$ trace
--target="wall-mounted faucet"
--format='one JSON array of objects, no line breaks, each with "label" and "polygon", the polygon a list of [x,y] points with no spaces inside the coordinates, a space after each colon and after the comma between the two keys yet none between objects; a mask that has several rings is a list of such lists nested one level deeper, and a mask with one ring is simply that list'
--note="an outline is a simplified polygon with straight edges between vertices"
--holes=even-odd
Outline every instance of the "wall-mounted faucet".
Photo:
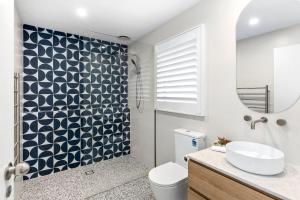
[{"label": "wall-mounted faucet", "polygon": [[262,123],[267,123],[268,121],[269,120],[265,117],[261,117],[261,118],[257,120],[253,120],[251,123],[251,129],[254,130],[255,130],[255,128],[256,124],[261,122]]}]

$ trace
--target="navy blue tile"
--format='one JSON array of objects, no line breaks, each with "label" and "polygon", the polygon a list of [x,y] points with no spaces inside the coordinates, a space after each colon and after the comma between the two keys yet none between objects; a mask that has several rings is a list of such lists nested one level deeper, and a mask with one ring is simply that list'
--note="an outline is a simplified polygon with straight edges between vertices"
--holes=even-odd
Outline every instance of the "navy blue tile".
[{"label": "navy blue tile", "polygon": [[42,132],[37,134],[38,138],[38,145],[40,145],[53,144],[53,132]]},{"label": "navy blue tile", "polygon": [[38,149],[39,155],[38,155],[40,159],[46,157],[54,156],[53,155],[53,144],[44,144],[46,145],[42,145],[38,146]]},{"label": "navy blue tile", "polygon": [[36,133],[26,133],[28,134],[24,134],[23,137],[23,148],[33,147],[38,145],[38,134]]},{"label": "navy blue tile", "polygon": [[24,79],[23,86],[24,90],[23,103],[24,108],[22,145],[23,159],[30,164],[30,172],[22,178],[25,180],[97,162],[129,154],[130,150],[130,119],[128,105],[128,55],[117,55],[128,52],[128,46],[115,43],[33,26],[24,24],[23,28],[24,48],[23,75]]},{"label": "navy blue tile", "polygon": [[27,162],[29,160],[37,159],[38,157],[38,147],[36,146],[32,146],[34,147],[23,147],[23,161]]},{"label": "navy blue tile", "polygon": [[75,152],[80,151],[81,145],[80,147],[81,143],[80,145],[81,140],[79,139],[75,139],[73,140],[68,140],[68,150],[69,154],[71,152]]},{"label": "navy blue tile", "polygon": [[58,142],[55,142],[53,148],[54,148],[53,152],[54,150],[54,155],[56,155],[63,154],[68,152],[68,143],[66,138],[62,137],[61,138],[56,141]]},{"label": "navy blue tile", "polygon": [[92,155],[87,154],[83,154],[85,155],[82,155],[81,162],[81,166],[85,166],[86,165],[92,164],[93,160]]},{"label": "navy blue tile", "polygon": [[51,169],[53,169],[53,156],[49,157],[45,157],[40,159],[38,159],[38,170],[41,171]]},{"label": "navy blue tile", "polygon": [[56,155],[54,157],[54,172],[58,172],[63,171],[68,169],[68,154],[66,153],[62,154]]},{"label": "navy blue tile", "polygon": [[70,168],[74,168],[80,166],[81,162],[80,164],[81,158],[81,153],[79,149],[78,151],[68,152],[67,160],[68,164],[69,169]]}]

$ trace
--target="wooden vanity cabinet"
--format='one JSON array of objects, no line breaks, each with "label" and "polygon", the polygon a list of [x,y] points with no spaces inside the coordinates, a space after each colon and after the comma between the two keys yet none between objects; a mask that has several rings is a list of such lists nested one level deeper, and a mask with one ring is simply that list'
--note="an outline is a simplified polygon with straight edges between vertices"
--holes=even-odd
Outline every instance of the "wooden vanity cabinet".
[{"label": "wooden vanity cabinet", "polygon": [[189,179],[188,200],[278,200],[280,199],[273,196],[232,178],[208,167],[190,160],[189,161],[189,168],[188,166]]}]

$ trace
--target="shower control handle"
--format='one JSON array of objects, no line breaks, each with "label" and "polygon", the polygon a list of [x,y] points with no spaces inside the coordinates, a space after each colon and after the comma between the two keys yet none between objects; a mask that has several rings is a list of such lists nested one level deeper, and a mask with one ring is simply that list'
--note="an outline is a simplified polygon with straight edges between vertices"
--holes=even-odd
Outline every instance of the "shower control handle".
[{"label": "shower control handle", "polygon": [[9,164],[6,168],[4,172],[5,180],[9,180],[10,179],[12,175],[18,176],[27,174],[29,172],[30,168],[30,167],[27,163],[23,162],[19,163],[15,166],[12,165],[12,163],[9,163]]}]

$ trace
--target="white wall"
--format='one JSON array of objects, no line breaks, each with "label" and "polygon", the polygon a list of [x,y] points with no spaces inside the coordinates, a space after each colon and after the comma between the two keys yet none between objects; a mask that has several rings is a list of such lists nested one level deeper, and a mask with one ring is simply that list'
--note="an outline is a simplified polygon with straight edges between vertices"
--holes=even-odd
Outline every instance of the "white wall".
[{"label": "white wall", "polygon": [[143,83],[143,99],[142,108],[143,112],[141,113],[137,110],[136,105],[136,74],[134,66],[129,61],[129,73],[128,77],[129,81],[129,92],[128,90],[129,96],[130,117],[131,127],[131,151],[133,156],[143,163],[150,167],[154,166],[154,126],[153,93],[153,56],[152,45],[141,43],[136,43],[134,46],[130,47],[130,53],[136,54],[140,55],[139,56],[142,77]]},{"label": "white wall", "polygon": [[5,182],[3,176],[5,167],[11,162],[13,161],[13,83],[14,61],[14,1],[10,0],[0,0],[0,11],[1,15],[0,24],[1,29],[0,34],[0,92],[1,96],[0,113],[0,174],[1,178],[0,183],[0,199],[5,199],[5,190],[7,186],[13,182],[13,178],[9,181]]},{"label": "white wall", "polygon": [[[15,8],[14,11],[14,72],[16,73],[20,73],[20,82],[21,80],[20,89],[20,99],[22,99],[23,93],[22,75],[23,69],[23,25],[18,12],[17,8]],[[15,196],[18,196],[21,190],[23,185],[19,183],[23,182],[22,181],[22,177],[18,176],[15,180]],[[20,159],[22,162],[22,151],[20,151]],[[22,104],[20,104],[20,105],[20,110],[24,109]],[[21,124],[21,128],[20,133],[22,133],[22,121],[21,121],[20,126]],[[22,120],[22,117],[19,119]]]},{"label": "white wall", "polygon": [[14,49],[15,47],[14,52],[15,62],[14,67],[14,71],[18,73],[22,73],[23,69],[23,27],[22,29],[23,25],[22,22],[19,16],[19,14],[17,8],[15,8],[14,11]]},{"label": "white wall", "polygon": [[[225,136],[234,140],[243,140],[254,141],[269,144],[282,149],[286,154],[286,159],[290,162],[300,164],[300,157],[298,153],[300,149],[300,136],[299,132],[300,128],[299,118],[300,108],[300,101],[292,108],[282,113],[267,115],[269,121],[267,125],[263,124],[258,124],[255,131],[250,130],[249,124],[243,121],[243,116],[248,113],[257,119],[263,115],[249,110],[241,103],[236,93],[236,48],[235,27],[239,14],[250,0],[202,0],[198,5],[178,16],[161,27],[145,36],[135,43],[130,46],[130,52],[134,49],[144,58],[148,60],[153,59],[153,45],[158,42],[171,36],[202,23],[206,24],[207,34],[207,56],[208,78],[208,118],[201,119],[168,113],[159,112],[157,115],[157,156],[158,164],[172,160],[174,160],[174,142],[173,129],[180,127],[203,130],[208,134],[207,142],[209,145],[215,140],[217,136]],[[140,131],[132,124],[133,143],[138,146],[140,141],[134,141],[134,135],[140,135],[151,139],[153,132],[149,131]],[[289,124],[285,127],[278,127],[275,122],[279,118],[285,118]],[[153,152],[151,148],[140,145],[139,151],[144,147],[143,152],[149,153]],[[142,126],[147,123],[153,123],[149,118],[149,121],[139,120],[131,124],[138,123]],[[143,44],[152,45],[152,50],[140,48],[141,43]],[[132,112],[131,117],[136,113]]]},{"label": "white wall", "polygon": [[237,87],[261,87],[266,85],[270,85],[270,93],[271,105],[273,108],[274,86],[274,48],[292,45],[293,44],[300,44],[300,25],[299,25],[275,31],[261,35],[237,41]]}]

